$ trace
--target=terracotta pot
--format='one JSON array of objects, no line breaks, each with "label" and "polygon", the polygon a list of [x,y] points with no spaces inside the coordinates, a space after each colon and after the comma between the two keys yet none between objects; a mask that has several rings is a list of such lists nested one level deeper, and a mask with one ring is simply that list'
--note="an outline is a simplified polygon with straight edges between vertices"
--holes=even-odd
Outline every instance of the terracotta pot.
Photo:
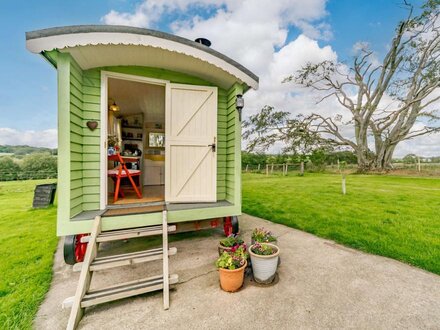
[{"label": "terracotta pot", "polygon": [[260,243],[263,245],[267,245],[273,247],[277,252],[271,255],[258,255],[252,252],[253,245],[249,248],[249,252],[252,264],[253,275],[256,282],[264,284],[268,284],[272,282],[275,277],[275,275],[277,268],[279,259],[280,249],[275,245],[267,243]]},{"label": "terracotta pot", "polygon": [[244,273],[247,263],[245,260],[245,265],[240,268],[233,270],[231,270],[219,268],[220,285],[223,290],[229,292],[236,292],[242,287],[244,279]]}]

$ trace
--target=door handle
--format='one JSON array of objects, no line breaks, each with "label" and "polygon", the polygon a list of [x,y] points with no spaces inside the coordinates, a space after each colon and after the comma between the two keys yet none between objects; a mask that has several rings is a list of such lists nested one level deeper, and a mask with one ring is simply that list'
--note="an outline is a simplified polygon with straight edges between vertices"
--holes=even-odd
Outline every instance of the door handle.
[{"label": "door handle", "polygon": [[216,144],[214,143],[207,146],[210,147],[211,147],[213,153],[214,152],[216,151]]}]

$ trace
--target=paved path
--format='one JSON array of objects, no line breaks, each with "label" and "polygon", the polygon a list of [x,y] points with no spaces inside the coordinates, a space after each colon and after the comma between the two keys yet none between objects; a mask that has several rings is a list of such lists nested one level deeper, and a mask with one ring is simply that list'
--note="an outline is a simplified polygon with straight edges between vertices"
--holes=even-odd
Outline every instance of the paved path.
[{"label": "paved path", "polygon": [[[79,329],[288,329],[345,328],[368,329],[414,328],[440,329],[440,277],[393,260],[356,251],[300,231],[253,217],[245,215],[239,220],[245,241],[250,241],[251,228],[264,226],[279,235],[278,243],[281,249],[282,262],[279,268],[279,283],[270,287],[258,287],[248,279],[240,292],[232,294],[219,290],[218,276],[213,264],[217,254],[216,245],[222,234],[215,232],[209,237],[181,240],[170,245],[178,247],[178,255],[171,257],[170,265],[173,272],[179,274],[180,282],[171,293],[171,308],[167,311],[162,311],[162,294],[150,294],[89,308],[80,324]],[[37,329],[65,329],[70,311],[60,309],[63,299],[74,294],[79,274],[71,272],[71,268],[62,262],[62,250],[60,244],[55,260],[53,284],[40,310],[35,323]],[[149,264],[113,270],[96,275],[95,282],[101,286],[112,282],[136,279],[146,275],[160,273],[160,263],[153,267]],[[142,245],[146,241],[138,239],[112,245],[116,250],[130,251]]]}]

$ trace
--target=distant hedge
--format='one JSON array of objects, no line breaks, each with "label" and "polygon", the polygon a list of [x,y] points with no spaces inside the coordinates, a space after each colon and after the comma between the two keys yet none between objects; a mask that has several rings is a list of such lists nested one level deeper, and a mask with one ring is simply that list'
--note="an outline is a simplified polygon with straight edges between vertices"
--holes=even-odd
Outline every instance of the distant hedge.
[{"label": "distant hedge", "polygon": [[46,153],[34,153],[25,156],[21,159],[13,158],[9,156],[4,156],[0,157],[0,181],[24,180],[33,179],[38,179],[57,178],[57,157]]}]

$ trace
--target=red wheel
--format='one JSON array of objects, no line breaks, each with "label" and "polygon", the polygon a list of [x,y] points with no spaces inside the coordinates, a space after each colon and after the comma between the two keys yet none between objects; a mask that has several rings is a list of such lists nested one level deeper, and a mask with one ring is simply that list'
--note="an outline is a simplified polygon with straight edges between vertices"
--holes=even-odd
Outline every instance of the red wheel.
[{"label": "red wheel", "polygon": [[239,229],[238,218],[235,216],[231,216],[233,217],[225,217],[224,220],[223,227],[225,235],[228,236],[232,234],[237,234],[239,233]]},{"label": "red wheel", "polygon": [[225,217],[224,220],[223,227],[225,236],[228,236],[232,234],[232,224],[231,217]]},{"label": "red wheel", "polygon": [[84,259],[88,243],[82,243],[81,240],[82,237],[87,236],[86,234],[77,234],[79,235],[75,235],[75,258],[76,262],[82,262]]},{"label": "red wheel", "polygon": [[79,262],[83,262],[88,243],[82,243],[81,240],[82,237],[87,236],[87,234],[78,234],[76,235],[70,235],[65,237],[64,246],[64,259],[66,263],[72,265]]}]

